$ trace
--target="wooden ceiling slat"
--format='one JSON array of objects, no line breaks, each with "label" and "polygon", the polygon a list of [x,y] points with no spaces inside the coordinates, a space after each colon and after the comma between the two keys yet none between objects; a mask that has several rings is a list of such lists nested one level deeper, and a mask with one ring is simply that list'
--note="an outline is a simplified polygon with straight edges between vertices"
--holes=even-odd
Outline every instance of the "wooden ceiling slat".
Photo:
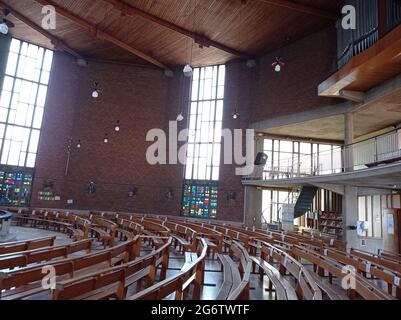
[{"label": "wooden ceiling slat", "polygon": [[306,5],[305,5],[291,1],[285,0],[257,0],[266,3],[270,5],[282,7],[299,12],[317,16],[323,18],[335,21],[336,20],[338,19],[338,15],[332,12],[319,9]]},{"label": "wooden ceiling slat", "polygon": [[135,55],[150,63],[159,67],[163,69],[170,69],[159,61],[152,57],[124,42],[118,39],[112,35],[99,29],[93,24],[78,16],[70,12],[52,1],[44,0],[34,0],[42,5],[51,5],[55,8],[57,13],[62,16],[68,19],[86,29],[95,37],[100,40],[107,41],[112,43],[121,48],[126,50]]},{"label": "wooden ceiling slat", "polygon": [[44,36],[49,39],[54,46],[56,50],[59,50],[64,51],[69,53],[75,57],[81,59],[83,59],[82,55],[78,53],[78,52],[71,48],[58,38],[54,36],[36,24],[28,18],[11,6],[7,4],[0,0],[0,7],[4,9],[8,9],[10,10],[12,15],[19,20],[38,32]]},{"label": "wooden ceiling slat", "polygon": [[[334,25],[330,20],[314,15],[310,15],[283,7],[270,5],[257,0],[248,0],[246,5],[239,0],[124,0],[124,2],[152,15],[199,34],[253,57],[258,57],[294,42],[314,32]],[[137,15],[133,17],[113,8],[111,4],[105,1],[81,0],[49,0],[70,13],[109,35],[168,66],[177,66],[189,63],[195,66],[201,66],[224,63],[234,59],[238,56],[211,46],[200,48],[191,38]],[[146,65],[150,63],[111,42],[102,41],[94,36],[89,29],[81,26],[60,14],[57,17],[57,29],[49,31],[52,35],[64,41],[86,58],[109,59]],[[11,5],[37,25],[41,25],[42,14],[41,13],[42,5],[34,0],[0,0]],[[11,16],[17,26],[9,32],[15,37],[36,43],[49,48],[53,48],[49,40],[38,32]],[[290,0],[311,7],[322,8],[326,11],[339,12],[343,0]]]},{"label": "wooden ceiling slat", "polygon": [[140,16],[143,18],[181,34],[187,37],[191,38],[198,44],[202,47],[208,47],[212,46],[228,53],[244,58],[250,58],[247,54],[218,42],[210,39],[207,37],[198,33],[188,30],[166,20],[160,18],[119,0],[102,0],[110,4],[117,10],[124,14],[132,16]]}]

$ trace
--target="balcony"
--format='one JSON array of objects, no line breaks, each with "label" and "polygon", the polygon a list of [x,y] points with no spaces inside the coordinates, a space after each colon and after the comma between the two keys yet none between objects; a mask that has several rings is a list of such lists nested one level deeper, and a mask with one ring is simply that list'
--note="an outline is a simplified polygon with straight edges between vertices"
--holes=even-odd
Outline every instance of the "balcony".
[{"label": "balcony", "polygon": [[[338,147],[331,150],[304,156],[293,157],[286,159],[282,159],[278,162],[270,163],[265,167],[261,176],[252,175],[244,178],[243,183],[247,185],[289,185],[321,183],[340,183],[347,180],[349,184],[355,183],[359,180],[361,185],[391,188],[395,185],[401,189],[400,181],[401,155],[401,128],[391,132],[369,139],[356,143],[345,148]],[[374,182],[365,178],[375,176],[381,177]],[[381,170],[387,168],[392,170]]]},{"label": "balcony", "polygon": [[400,60],[401,46],[401,2],[396,0],[350,0],[345,2],[356,7],[356,29],[344,30],[340,19],[337,24],[337,65],[338,71],[319,85],[319,96],[342,98],[359,102],[363,100],[363,93],[388,80],[397,75],[401,72]]}]

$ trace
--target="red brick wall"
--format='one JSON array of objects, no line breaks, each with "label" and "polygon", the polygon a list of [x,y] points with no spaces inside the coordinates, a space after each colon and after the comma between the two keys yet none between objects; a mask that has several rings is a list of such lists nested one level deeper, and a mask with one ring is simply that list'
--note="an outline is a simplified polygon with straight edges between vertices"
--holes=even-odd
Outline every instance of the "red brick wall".
[{"label": "red brick wall", "polygon": [[[32,202],[32,206],[103,210],[122,210],[153,213],[179,214],[182,191],[183,165],[150,166],[146,160],[146,150],[152,144],[144,139],[151,128],[161,128],[167,132],[169,120],[175,120],[180,110],[186,115],[188,111],[189,80],[182,76],[181,68],[177,69],[174,78],[166,78],[161,70],[112,64],[92,63],[86,68],[78,68],[72,58],[58,53],[55,58],[39,152]],[[222,128],[237,129],[246,129],[250,123],[273,117],[320,107],[334,101],[317,97],[317,87],[333,70],[335,54],[335,34],[330,30],[324,30],[259,59],[257,68],[250,69],[240,62],[227,64],[224,119]],[[243,221],[244,191],[240,176],[235,175],[236,165],[222,165],[220,176],[219,220]],[[49,178],[55,180],[54,193],[62,197],[61,202],[42,202],[37,200],[37,192],[43,189],[43,182]],[[75,141],[71,155],[68,176],[63,177],[67,158],[66,142],[70,136]],[[279,75],[273,71],[271,65],[275,56],[281,56],[287,65]],[[94,81],[99,81],[102,92],[99,99],[91,98],[91,87]],[[88,195],[86,189],[89,181],[96,181],[97,191],[95,195]],[[128,197],[128,189],[131,184],[138,188],[138,196],[134,199]],[[166,200],[164,194],[169,188],[173,188],[173,200]],[[227,201],[227,194],[231,191],[237,192],[237,200]],[[113,129],[117,120],[121,121],[121,132],[115,133]],[[109,133],[110,144],[103,144],[104,133]],[[231,116],[236,111],[240,113],[239,120],[233,120]],[[186,127],[187,118],[179,124],[179,130]],[[74,145],[81,139],[82,148],[78,151]],[[73,206],[67,205],[67,199],[74,199]]]},{"label": "red brick wall", "polygon": [[[318,108],[327,105],[340,102],[338,99],[331,99],[318,96],[318,85],[325,80],[335,71],[336,51],[336,36],[335,29],[326,29],[309,36],[267,55],[260,59],[257,71],[258,75],[258,84],[255,91],[255,103],[252,112],[252,121],[254,122],[276,117]],[[276,56],[281,57],[285,63],[285,65],[280,73],[274,72],[272,66]]]},{"label": "red brick wall", "polygon": [[[145,141],[148,130],[155,128],[165,129],[168,120],[169,98],[169,81],[160,70],[111,64],[91,63],[88,68],[67,67],[74,64],[73,60],[57,53],[47,108],[39,154],[32,205],[37,206],[69,207],[79,209],[124,210],[158,213],[167,212],[171,214],[178,211],[178,205],[181,195],[177,184],[172,184],[169,178],[176,175],[166,166],[150,166],[146,160],[146,150],[151,143]],[[55,193],[62,196],[61,202],[41,202],[37,200],[37,192],[42,189],[43,181],[48,178],[55,180]],[[68,175],[64,177],[66,158],[65,145],[70,135],[74,141]],[[91,98],[93,81],[99,81],[101,92],[99,99]],[[90,180],[97,183],[97,191],[95,195],[88,195],[86,189]],[[138,193],[135,199],[127,197],[130,184],[138,187]],[[170,188],[174,188],[174,200],[166,200],[164,194]],[[115,134],[114,127],[118,119],[121,123],[121,132]],[[110,143],[103,144],[104,133],[109,133]],[[73,199],[75,203],[71,206],[66,205],[67,199]],[[79,138],[82,145],[81,150],[75,147]]]}]

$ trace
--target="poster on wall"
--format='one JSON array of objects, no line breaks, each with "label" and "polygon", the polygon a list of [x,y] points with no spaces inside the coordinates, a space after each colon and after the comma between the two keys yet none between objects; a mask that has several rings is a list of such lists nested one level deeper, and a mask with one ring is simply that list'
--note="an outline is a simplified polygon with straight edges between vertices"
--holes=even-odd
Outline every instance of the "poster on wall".
[{"label": "poster on wall", "polygon": [[368,222],[366,221],[357,221],[357,235],[360,237],[365,237],[366,235],[366,230],[368,230]]},{"label": "poster on wall", "polygon": [[294,213],[295,205],[293,204],[284,204],[282,207],[282,227],[284,231],[293,231],[294,229]]},{"label": "poster on wall", "polygon": [[394,219],[393,214],[388,214],[387,217],[387,233],[390,235],[394,235]]}]

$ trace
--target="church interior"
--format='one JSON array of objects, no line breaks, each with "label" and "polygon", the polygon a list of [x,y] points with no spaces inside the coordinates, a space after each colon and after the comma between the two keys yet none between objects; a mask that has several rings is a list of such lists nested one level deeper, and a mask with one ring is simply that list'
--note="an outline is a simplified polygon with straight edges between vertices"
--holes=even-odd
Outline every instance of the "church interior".
[{"label": "church interior", "polygon": [[401,296],[401,1],[391,0],[0,0],[0,300],[189,300],[194,301],[309,300],[400,300]]}]

